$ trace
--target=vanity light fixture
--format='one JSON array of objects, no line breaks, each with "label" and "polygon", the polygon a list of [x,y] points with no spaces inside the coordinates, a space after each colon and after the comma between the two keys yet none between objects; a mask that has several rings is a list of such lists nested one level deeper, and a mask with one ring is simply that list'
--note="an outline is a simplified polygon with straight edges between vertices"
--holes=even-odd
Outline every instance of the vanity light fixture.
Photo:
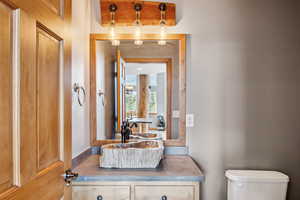
[{"label": "vanity light fixture", "polygon": [[143,45],[143,41],[139,39],[137,40],[135,40],[134,43],[135,45],[139,46]]},{"label": "vanity light fixture", "polygon": [[115,39],[111,41],[112,46],[119,46],[120,44],[120,40]]},{"label": "vanity light fixture", "polygon": [[160,40],[158,42],[159,45],[166,45],[167,43],[165,39],[166,31],[166,13],[167,7],[166,3],[160,3],[158,7],[160,11],[161,17],[159,24],[160,26]]},{"label": "vanity light fixture", "polygon": [[140,29],[142,29],[141,16],[142,4],[139,3],[135,3],[134,5],[134,9],[136,12],[136,18],[134,22],[135,30],[135,39],[134,44],[139,46],[142,45],[143,45],[143,41],[141,39],[142,30]]},{"label": "vanity light fixture", "polygon": [[116,32],[115,28],[116,30],[115,24],[116,26],[115,18],[115,14],[117,10],[117,5],[113,3],[109,5],[110,17],[110,32],[111,42],[113,46],[118,46],[120,45],[120,41],[116,39]]},{"label": "vanity light fixture", "polygon": [[158,41],[158,45],[159,45],[163,46],[167,44],[166,40],[160,40]]}]

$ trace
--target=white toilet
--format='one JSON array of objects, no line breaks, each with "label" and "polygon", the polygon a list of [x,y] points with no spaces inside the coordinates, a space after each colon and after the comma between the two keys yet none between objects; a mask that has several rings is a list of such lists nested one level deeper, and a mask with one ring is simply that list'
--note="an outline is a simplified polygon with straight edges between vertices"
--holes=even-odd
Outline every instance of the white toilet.
[{"label": "white toilet", "polygon": [[243,170],[227,170],[225,174],[228,180],[227,200],[286,200],[286,195],[289,178],[288,176],[282,173],[274,171],[265,171]]}]

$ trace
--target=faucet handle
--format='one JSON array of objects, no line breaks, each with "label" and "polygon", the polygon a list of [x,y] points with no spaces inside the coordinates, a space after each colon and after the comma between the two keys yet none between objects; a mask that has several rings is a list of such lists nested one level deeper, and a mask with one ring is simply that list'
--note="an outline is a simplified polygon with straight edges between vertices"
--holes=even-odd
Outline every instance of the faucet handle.
[{"label": "faucet handle", "polygon": [[125,129],[127,125],[126,126],[126,121],[123,121],[121,125],[121,130],[124,130]]},{"label": "faucet handle", "polygon": [[167,196],[165,195],[164,194],[161,198],[161,200],[167,200]]}]

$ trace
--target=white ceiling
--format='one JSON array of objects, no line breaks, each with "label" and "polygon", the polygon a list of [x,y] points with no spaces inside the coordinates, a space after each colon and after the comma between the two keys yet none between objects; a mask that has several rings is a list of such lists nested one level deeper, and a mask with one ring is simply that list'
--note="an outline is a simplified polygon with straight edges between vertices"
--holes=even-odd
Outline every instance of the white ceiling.
[{"label": "white ceiling", "polygon": [[130,75],[147,74],[154,74],[166,72],[166,64],[164,63],[126,63],[126,65],[125,69],[126,75]]}]

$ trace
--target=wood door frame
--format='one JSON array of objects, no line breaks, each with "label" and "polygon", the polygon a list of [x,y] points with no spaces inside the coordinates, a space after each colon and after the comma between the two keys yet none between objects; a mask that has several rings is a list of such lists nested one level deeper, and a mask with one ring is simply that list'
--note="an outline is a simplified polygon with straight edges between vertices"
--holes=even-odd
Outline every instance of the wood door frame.
[{"label": "wood door frame", "polygon": [[124,58],[125,62],[128,63],[162,63],[166,64],[167,84],[167,139],[169,139],[171,138],[172,122],[172,101],[173,81],[173,70],[172,59],[170,58]]},{"label": "wood door frame", "polygon": [[[120,109],[122,102],[120,101],[122,101],[120,96],[118,95],[117,98],[117,111],[114,112],[117,112],[117,127],[114,128],[118,130],[116,131],[120,131],[121,123],[122,123],[120,118],[121,114],[121,109]],[[116,69],[117,72],[122,69],[121,62],[121,54],[119,49],[117,49],[117,71]],[[117,73],[117,87],[116,85],[117,89],[117,94],[119,94],[121,93],[121,87],[120,89],[121,83],[121,78],[122,74],[121,73]]]},{"label": "wood door frame", "polygon": [[[121,92],[121,88],[120,89],[121,83],[121,77],[125,78],[124,77],[124,69],[122,65],[121,59],[125,60],[122,58],[121,53],[119,49],[117,49],[117,70],[121,69],[120,70],[122,71],[122,75],[121,73],[117,73],[117,84],[118,82],[117,89],[117,93],[120,94]],[[117,107],[117,126],[116,128],[118,132],[120,132],[121,124],[122,124],[121,119],[121,114],[123,119],[123,112],[121,110],[121,103],[122,105],[122,109],[124,110],[123,106],[124,106],[123,98],[125,98],[126,97],[122,97],[118,96]],[[124,88],[122,88],[123,89],[122,94],[124,94]]]},{"label": "wood door frame", "polygon": [[[179,40],[179,112],[180,110],[179,119],[179,135],[177,139],[168,139],[163,142],[167,146],[186,146],[186,34],[166,34],[165,40]],[[118,143],[121,141],[112,139],[102,140],[97,140],[96,125],[96,62],[96,41],[110,41],[111,39],[110,34],[90,34],[90,142],[91,146],[100,146],[105,144],[114,143]],[[140,40],[160,40],[160,34],[142,34]],[[116,40],[135,40],[135,35],[133,34],[118,34]]]}]

